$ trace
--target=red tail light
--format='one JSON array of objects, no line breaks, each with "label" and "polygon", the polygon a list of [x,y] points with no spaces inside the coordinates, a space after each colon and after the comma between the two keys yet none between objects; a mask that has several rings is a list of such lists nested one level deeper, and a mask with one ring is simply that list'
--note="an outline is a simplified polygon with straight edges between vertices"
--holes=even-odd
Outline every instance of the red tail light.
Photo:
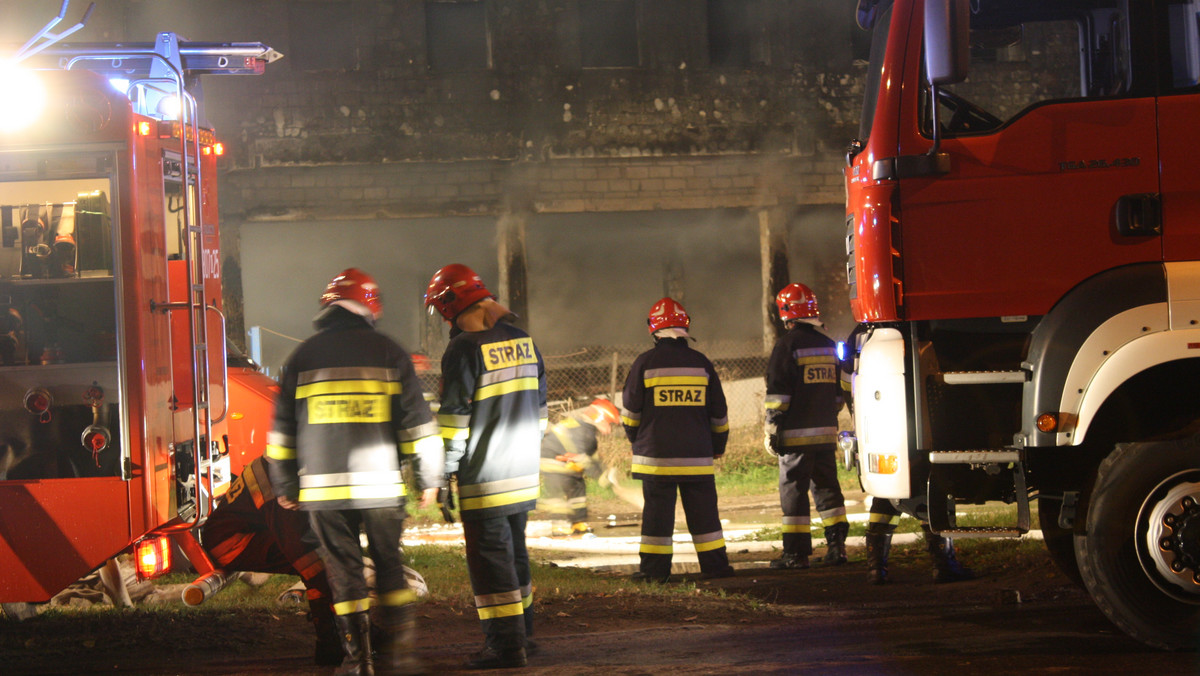
[{"label": "red tail light", "polygon": [[139,580],[151,579],[162,575],[170,571],[171,565],[171,549],[169,539],[163,535],[140,540],[135,547],[136,571]]}]

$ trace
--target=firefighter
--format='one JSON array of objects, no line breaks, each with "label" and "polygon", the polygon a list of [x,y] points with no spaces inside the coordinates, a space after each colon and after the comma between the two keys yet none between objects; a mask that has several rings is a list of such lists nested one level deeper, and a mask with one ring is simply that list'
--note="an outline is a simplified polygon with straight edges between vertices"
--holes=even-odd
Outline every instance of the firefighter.
[{"label": "firefighter", "polygon": [[611,434],[612,425],[619,422],[620,416],[614,404],[607,399],[596,398],[590,405],[572,412],[560,422],[550,427],[542,441],[540,470],[547,495],[540,502],[540,506],[566,522],[567,526],[554,532],[555,535],[584,535],[593,533],[587,522],[587,506],[585,474],[599,480],[604,468],[596,456],[598,448],[598,436]]},{"label": "firefighter", "polygon": [[[879,585],[887,583],[889,579],[887,564],[890,551],[892,536],[897,527],[901,513],[890,500],[876,498],[871,501],[868,524],[865,539],[867,552],[868,580],[870,584]],[[927,550],[934,566],[933,577],[935,583],[943,584],[975,579],[973,571],[963,566],[957,559],[952,539],[933,533],[926,521],[921,524]]]},{"label": "firefighter", "polygon": [[408,352],[374,327],[383,310],[378,287],[370,276],[352,267],[333,277],[320,299],[321,309],[314,319],[318,332],[299,346],[284,363],[273,428],[267,444],[271,481],[284,508],[305,510],[322,547],[326,572],[332,592],[335,621],[346,657],[338,674],[372,674],[376,666],[372,655],[369,590],[365,579],[360,532],[365,532],[376,571],[376,587],[384,639],[380,651],[380,672],[419,673],[422,668],[415,655],[414,593],[403,574],[404,560],[400,545],[404,516],[403,460],[411,460],[423,506],[432,505],[443,480],[443,456],[437,430]]},{"label": "firefighter", "polygon": [[317,541],[309,526],[307,515],[298,511],[285,509],[279,503],[270,480],[266,460],[260,457],[251,462],[231,484],[227,492],[218,499],[212,512],[202,529],[202,541],[207,552],[217,566],[223,570],[298,575],[303,581],[317,639],[314,658],[316,664],[326,666],[341,665],[343,653],[335,626],[329,586]]},{"label": "firefighter", "polygon": [[632,478],[642,480],[643,500],[639,571],[632,576],[638,580],[664,582],[669,579],[672,561],[676,495],[680,497],[697,555],[703,580],[732,576],[719,516],[713,461],[723,455],[728,437],[727,405],[720,380],[709,358],[688,346],[690,318],[681,304],[670,298],[663,298],[653,305],[646,321],[655,346],[634,360],[624,387],[622,421],[633,450]]},{"label": "firefighter", "polygon": [[812,549],[808,493],[810,488],[824,527],[827,552],[820,562],[836,566],[846,562],[845,542],[849,527],[836,469],[837,415],[843,404],[840,371],[834,342],[818,329],[821,324],[817,298],[810,288],[800,283],[791,283],[775,296],[778,312],[787,332],[777,340],[769,360],[766,378],[766,450],[778,457],[780,502],[783,514],[783,553],[769,564],[773,569],[807,569]]},{"label": "firefighter", "polygon": [[539,447],[547,423],[546,380],[543,358],[529,335],[511,323],[516,316],[498,302],[475,272],[463,264],[450,264],[437,271],[428,285],[424,304],[432,311],[436,310],[451,325],[450,340],[442,359],[442,382],[438,417],[445,443],[447,473],[456,475],[468,570],[485,639],[483,648],[468,659],[468,668],[508,668],[524,666],[535,645],[527,639],[533,635],[532,582],[524,530],[539,493]]}]

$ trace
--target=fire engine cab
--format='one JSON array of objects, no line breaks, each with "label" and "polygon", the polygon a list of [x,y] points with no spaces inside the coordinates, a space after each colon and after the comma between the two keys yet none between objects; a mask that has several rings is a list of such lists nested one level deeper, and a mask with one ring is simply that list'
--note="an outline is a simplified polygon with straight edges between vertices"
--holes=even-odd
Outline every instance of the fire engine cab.
[{"label": "fire engine cab", "polygon": [[172,538],[202,574],[212,570],[194,535],[234,473],[253,458],[229,451],[229,387],[221,287],[215,163],[223,148],[203,122],[198,77],[215,74],[258,74],[279,55],[263,44],[189,42],[172,33],[160,33],[153,43],[67,44],[59,40],[82,27],[87,18],[57,34],[50,32],[66,14],[66,0],[59,15],[10,59],[0,63],[0,349],[0,602],[42,602],[117,554],[138,549],[140,573],[150,576],[165,569],[159,555],[172,551],[164,538]]},{"label": "fire engine cab", "polygon": [[[1035,503],[1045,543],[1059,567],[1086,587],[1100,609],[1122,630],[1152,646],[1195,649],[1200,643],[1200,182],[1193,156],[1200,148],[1200,3],[1195,0],[859,0],[858,22],[873,33],[860,134],[847,151],[847,242],[850,300],[856,319],[855,421],[862,481],[867,492],[929,520],[933,530],[957,537],[1017,536],[1029,530]],[[959,524],[960,506],[995,501],[1017,504],[1013,522],[989,525]]]}]

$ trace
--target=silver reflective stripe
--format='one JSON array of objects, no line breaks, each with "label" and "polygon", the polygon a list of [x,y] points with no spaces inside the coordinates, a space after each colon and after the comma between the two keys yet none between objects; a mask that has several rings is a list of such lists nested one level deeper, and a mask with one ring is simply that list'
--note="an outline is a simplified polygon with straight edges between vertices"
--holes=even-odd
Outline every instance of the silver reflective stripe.
[{"label": "silver reflective stripe", "polygon": [[528,488],[539,487],[540,474],[524,476],[483,483],[463,485],[459,487],[459,495],[464,498],[501,493]]},{"label": "silver reflective stripe", "polygon": [[692,538],[693,543],[698,543],[711,542],[723,539],[723,531],[719,530],[714,532],[702,534],[693,535]]},{"label": "silver reflective stripe", "polygon": [[413,441],[424,437],[440,435],[440,426],[435,420],[430,422],[414,427],[401,430],[397,432],[397,438],[401,441]]},{"label": "silver reflective stripe", "polygon": [[319,488],[337,486],[389,485],[403,482],[401,471],[374,471],[372,472],[359,472],[337,473],[310,475],[301,475],[299,479],[301,488]]},{"label": "silver reflective stripe", "polygon": [[343,367],[319,369],[303,372],[298,375],[298,386],[316,382],[331,380],[362,380],[399,381],[399,370],[382,367],[367,367]]},{"label": "silver reflective stripe", "polygon": [[538,377],[538,370],[536,364],[530,364],[505,368],[486,373],[479,377],[477,383],[477,388],[522,377]]},{"label": "silver reflective stripe", "polygon": [[802,357],[823,356],[836,356],[836,351],[832,348],[804,348],[793,350],[793,356],[798,358]]},{"label": "silver reflective stripe", "polygon": [[520,602],[522,597],[521,592],[518,588],[517,590],[475,596],[475,602],[477,607],[485,607]]},{"label": "silver reflective stripe", "polygon": [[662,537],[656,536],[642,535],[641,538],[640,544],[646,545],[673,546],[673,540],[671,536]]},{"label": "silver reflective stripe", "polygon": [[280,432],[272,431],[268,433],[267,443],[270,445],[279,446],[289,448],[295,448],[295,435],[287,434]]},{"label": "silver reflective stripe", "polygon": [[837,435],[838,427],[817,427],[815,428],[808,428],[789,430],[785,430],[783,434],[784,438],[798,438],[822,436],[833,435]]},{"label": "silver reflective stripe", "polygon": [[831,517],[844,516],[846,515],[846,510],[844,506],[831,509],[818,511],[823,520]]},{"label": "silver reflective stripe", "polygon": [[808,525],[810,522],[810,516],[782,516],[782,523],[785,525]]},{"label": "silver reflective stripe", "polygon": [[621,408],[621,414],[622,416],[631,420],[638,421],[641,417],[640,412],[634,412],[627,409]]},{"label": "silver reflective stripe", "polygon": [[679,368],[667,368],[649,369],[644,372],[643,377],[645,380],[656,378],[678,376],[702,377],[707,379],[708,375],[704,368],[697,368],[691,367],[685,368],[681,367]]}]

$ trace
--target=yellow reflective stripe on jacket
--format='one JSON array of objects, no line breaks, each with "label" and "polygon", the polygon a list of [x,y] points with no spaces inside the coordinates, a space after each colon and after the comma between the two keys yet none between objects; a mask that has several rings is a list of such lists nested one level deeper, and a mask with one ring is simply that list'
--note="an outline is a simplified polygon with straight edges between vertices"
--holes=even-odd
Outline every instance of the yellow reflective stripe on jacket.
[{"label": "yellow reflective stripe on jacket", "polygon": [[535,377],[523,377],[515,379],[484,386],[477,389],[475,393],[475,402],[485,399],[520,391],[535,390],[539,390],[539,380]]},{"label": "yellow reflective stripe on jacket", "polygon": [[477,497],[459,497],[460,511],[502,506],[537,499],[540,493],[540,487],[534,487]]},{"label": "yellow reflective stripe on jacket", "polygon": [[675,476],[702,475],[715,474],[714,469],[711,465],[705,466],[672,466],[668,467],[651,465],[633,464],[631,470],[632,473],[647,474],[661,476]]},{"label": "yellow reflective stripe on jacket", "polygon": [[438,452],[443,446],[443,438],[439,435],[426,437],[413,441],[405,441],[400,443],[400,449],[403,455],[410,455],[419,454],[425,451]]},{"label": "yellow reflective stripe on jacket", "polygon": [[295,460],[297,456],[296,448],[292,447],[286,447],[268,444],[266,448],[265,453],[269,459],[278,460]]},{"label": "yellow reflective stripe on jacket", "polygon": [[391,485],[359,486],[347,486],[312,488],[301,488],[299,492],[299,502],[318,502],[340,500],[365,500],[385,498],[396,498],[404,495],[404,488],[402,484],[395,484]]}]

